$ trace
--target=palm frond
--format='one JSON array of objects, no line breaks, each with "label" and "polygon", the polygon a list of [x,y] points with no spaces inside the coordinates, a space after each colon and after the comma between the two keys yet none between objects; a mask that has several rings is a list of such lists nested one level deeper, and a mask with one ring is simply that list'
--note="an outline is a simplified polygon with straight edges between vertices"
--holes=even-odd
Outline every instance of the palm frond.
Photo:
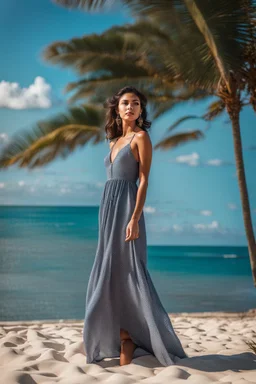
[{"label": "palm frond", "polygon": [[[104,6],[109,6],[111,2],[110,0],[53,0],[55,3],[68,8],[77,8],[82,9],[86,11],[92,11],[97,10],[103,7]],[[113,0],[112,0],[112,4],[113,2]]]},{"label": "palm frond", "polygon": [[187,115],[189,116],[184,116],[179,119],[168,128],[168,132],[173,130],[182,123],[187,120],[194,119],[202,119],[202,117],[201,116],[193,115]]},{"label": "palm frond", "polygon": [[206,121],[210,121],[221,115],[225,110],[225,105],[222,100],[215,100],[217,101],[213,101],[209,106],[208,105],[207,112],[201,116],[195,115],[190,115],[184,116],[175,121],[168,129],[168,132],[173,130],[176,128],[185,121],[193,119],[200,119]]},{"label": "palm frond", "polygon": [[151,77],[147,76],[137,76],[134,72],[134,76],[111,77],[106,77],[100,78],[96,80],[83,82],[83,84],[78,86],[78,90],[69,98],[69,102],[72,103],[76,101],[84,98],[89,97],[92,103],[102,103],[109,95],[117,92],[121,88],[129,84],[139,88],[142,92],[146,92],[150,85],[152,87],[153,82]]},{"label": "palm frond", "polygon": [[116,76],[124,75],[131,76],[135,72],[139,76],[143,75],[147,72],[153,76],[158,74],[161,67],[161,60],[149,56],[146,51],[147,46],[157,44],[164,40],[166,44],[170,39],[158,26],[151,22],[139,22],[133,25],[131,23],[124,26],[113,27],[99,35],[94,34],[73,39],[67,42],[63,41],[58,41],[51,44],[45,48],[42,54],[43,58],[53,64],[58,64],[62,66],[69,66],[80,74],[89,73],[89,78],[95,78],[99,73],[107,75]]},{"label": "palm frond", "polygon": [[[219,74],[215,67],[214,58],[210,55],[210,51],[195,25],[191,22],[190,40],[182,33],[178,34],[174,27],[178,25],[179,32],[181,21],[170,28],[163,23],[158,23],[155,16],[150,21],[140,20],[135,24],[112,28],[100,35],[95,34],[74,39],[67,42],[57,42],[47,47],[43,54],[44,58],[52,63],[71,67],[80,74],[87,74],[88,78],[93,77],[100,72],[106,75],[117,77],[129,77],[149,75],[159,77],[168,82],[180,80],[184,82],[188,81],[192,82],[195,88],[200,87],[209,90],[219,79]],[[171,21],[173,17],[172,13],[168,11]],[[191,47],[195,47],[194,52]],[[207,55],[208,59],[204,60]]]},{"label": "palm frond", "polygon": [[[252,22],[255,17],[255,5],[254,1],[235,0],[233,3],[228,0],[219,0],[212,2],[201,0],[195,2],[191,0],[174,0],[171,2],[167,0],[158,1],[140,0],[129,2],[128,0],[124,1],[133,11],[133,15],[138,14],[160,23],[169,34],[180,49],[175,51],[175,43],[171,48],[171,52],[176,60],[176,62],[167,57],[167,67],[172,73],[175,69],[185,81],[208,90],[215,89],[221,76],[225,78],[227,83],[230,71],[244,73],[244,53],[249,45],[255,40],[255,29]],[[200,74],[196,69],[200,69]]]},{"label": "palm frond", "polygon": [[202,131],[198,130],[194,130],[194,131],[185,132],[183,133],[179,133],[175,135],[170,136],[164,139],[157,143],[154,147],[154,149],[158,149],[167,150],[171,148],[173,148],[185,143],[190,142],[188,141],[198,140],[204,137],[204,135]]},{"label": "palm frond", "polygon": [[176,89],[176,84],[169,84],[169,91],[167,90],[160,96],[156,95],[149,97],[151,110],[152,110],[153,116],[154,119],[171,110],[171,109],[179,104],[186,102],[190,100],[197,101],[204,99],[210,96],[206,91],[199,89],[194,89],[190,87],[185,87],[183,86],[181,87],[178,82],[179,89]]},{"label": "palm frond", "polygon": [[[108,95],[116,92],[121,88],[129,84],[131,84],[136,87],[142,92],[146,94],[150,104],[156,103],[160,106],[165,102],[170,99],[174,102],[184,101],[183,95],[177,91],[177,86],[174,82],[168,84],[158,77],[153,77],[149,75],[145,76],[140,76],[134,71],[133,76],[109,77],[102,76],[95,80],[84,81],[78,84],[78,90],[76,90],[74,94],[68,101],[73,102],[82,98],[89,97],[90,101],[94,103],[102,103]],[[184,89],[184,97],[186,91]],[[74,82],[72,87],[75,87]]]},{"label": "palm frond", "polygon": [[[155,0],[122,0],[122,4],[128,7],[137,21],[132,31],[139,33],[140,27],[136,26],[137,23],[147,24],[142,33],[146,34],[150,29],[149,25],[152,21],[154,26],[161,25],[158,29],[162,36],[158,35],[155,30],[154,34],[164,43],[156,46],[148,45],[147,53],[149,56],[156,47],[158,51],[158,56],[165,59],[163,63],[166,73],[169,77],[179,76],[198,87],[210,90],[215,88],[220,77],[225,78],[227,85],[230,71],[244,71],[244,53],[248,45],[255,41],[255,29],[253,24],[255,9],[254,1],[236,0],[217,0],[213,2],[202,0],[193,1],[189,0],[163,0],[159,1]],[[57,3],[65,6],[82,8],[88,10],[95,8],[101,9],[109,6],[109,2],[105,1],[80,0],[56,0]],[[166,36],[168,41],[163,42]]]},{"label": "palm frond", "polygon": [[225,113],[225,106],[224,102],[220,99],[211,103],[208,107],[207,112],[201,117],[206,121],[210,121],[221,115],[224,111]]},{"label": "palm frond", "polygon": [[31,132],[21,132],[15,135],[2,149],[0,156],[0,168],[6,168],[16,163],[20,167],[25,167],[32,168],[46,164],[54,159],[58,156],[62,156],[64,158],[79,145],[83,145],[92,139],[95,144],[104,139],[102,126],[103,122],[103,111],[93,106],[82,106],[80,107],[74,107],[70,109],[68,114],[61,114],[45,121],[41,121],[37,123]]}]

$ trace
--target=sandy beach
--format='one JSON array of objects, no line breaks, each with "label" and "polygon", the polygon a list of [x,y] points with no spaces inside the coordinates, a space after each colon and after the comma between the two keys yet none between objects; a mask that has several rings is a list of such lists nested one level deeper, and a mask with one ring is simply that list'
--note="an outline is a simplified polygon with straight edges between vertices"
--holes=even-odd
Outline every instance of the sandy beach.
[{"label": "sandy beach", "polygon": [[186,383],[197,384],[216,383],[249,384],[256,383],[256,355],[245,342],[252,340],[256,342],[256,309],[247,312],[235,313],[222,312],[169,314],[174,327],[189,357],[185,359],[177,359],[174,365],[164,367],[151,355],[134,358],[131,364],[123,366],[119,366],[119,358],[107,358],[96,364],[87,364],[82,337],[83,321],[79,320],[0,322],[1,332],[0,362],[1,366],[0,379],[0,384],[42,384],[46,383],[77,384],[103,383],[120,384],[140,383],[151,384],[164,383],[179,384]]}]

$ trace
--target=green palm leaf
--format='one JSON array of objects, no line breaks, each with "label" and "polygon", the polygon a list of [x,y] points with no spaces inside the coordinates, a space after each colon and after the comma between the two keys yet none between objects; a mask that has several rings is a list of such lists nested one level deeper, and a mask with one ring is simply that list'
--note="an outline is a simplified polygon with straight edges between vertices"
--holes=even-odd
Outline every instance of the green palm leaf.
[{"label": "green palm leaf", "polygon": [[95,10],[101,8],[108,3],[109,3],[109,0],[108,1],[106,0],[54,0],[55,3],[59,4],[68,8],[80,8],[86,10]]},{"label": "green palm leaf", "polygon": [[190,115],[184,116],[175,121],[168,129],[168,132],[173,130],[176,128],[185,121],[193,119],[200,119],[206,121],[210,121],[219,116],[225,111],[225,106],[222,100],[216,100],[218,101],[213,101],[208,107],[207,112],[201,116],[194,115]]},{"label": "green palm leaf", "polygon": [[103,111],[93,106],[71,107],[68,114],[61,114],[46,121],[42,121],[37,123],[32,132],[22,132],[14,136],[3,149],[0,156],[0,168],[6,168],[16,163],[21,167],[35,168],[33,167],[44,165],[50,162],[58,156],[65,157],[73,151],[77,146],[85,144],[91,140],[95,145],[103,140],[103,131],[102,127],[103,121]]},{"label": "green palm leaf", "polygon": [[187,115],[189,116],[184,116],[179,119],[168,128],[168,132],[174,130],[176,128],[182,123],[187,120],[196,119],[202,119],[202,117],[201,116],[191,115]]},{"label": "green palm leaf", "polygon": [[213,102],[209,105],[207,111],[202,117],[205,121],[210,121],[221,115],[221,114],[225,112],[225,103],[221,99]]},{"label": "green palm leaf", "polygon": [[[229,89],[229,81],[230,71],[244,71],[244,58],[243,53],[248,45],[255,39],[255,31],[250,20],[254,20],[255,6],[254,1],[234,0],[217,0],[213,2],[202,0],[193,1],[189,0],[161,0],[161,2],[154,0],[136,0],[132,1],[122,0],[123,4],[129,6],[134,16],[159,22],[165,27],[161,28],[172,37],[172,44],[168,43],[171,49],[167,50],[163,47],[159,46],[163,51],[160,57],[165,57],[165,66],[169,75],[173,76],[174,71],[185,80],[197,86],[202,87],[208,90],[213,89],[217,86],[220,76],[224,79]],[[74,0],[55,0],[59,4],[70,7],[78,7],[87,10],[109,6],[108,1]],[[195,69],[200,67],[200,73]],[[190,47],[195,47],[194,52]]]},{"label": "green palm leaf", "polygon": [[176,147],[187,142],[193,141],[194,140],[198,140],[204,137],[204,133],[199,130],[194,130],[196,131],[191,131],[177,134],[175,135],[169,136],[166,138],[157,143],[154,147],[154,149],[157,149],[168,150],[172,148]]}]

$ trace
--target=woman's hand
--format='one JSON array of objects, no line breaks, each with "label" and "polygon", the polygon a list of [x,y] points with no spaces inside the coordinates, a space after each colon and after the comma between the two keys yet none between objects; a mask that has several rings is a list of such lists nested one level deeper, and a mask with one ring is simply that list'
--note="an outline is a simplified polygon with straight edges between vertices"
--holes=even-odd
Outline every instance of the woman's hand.
[{"label": "woman's hand", "polygon": [[126,236],[125,241],[130,241],[138,238],[139,236],[139,227],[138,220],[134,219],[131,219],[126,228]]}]

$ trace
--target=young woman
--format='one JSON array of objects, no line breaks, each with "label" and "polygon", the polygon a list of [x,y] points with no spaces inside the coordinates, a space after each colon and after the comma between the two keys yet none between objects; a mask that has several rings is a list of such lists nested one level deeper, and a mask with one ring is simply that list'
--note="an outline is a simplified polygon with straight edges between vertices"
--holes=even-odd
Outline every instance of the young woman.
[{"label": "young woman", "polygon": [[[174,364],[176,359],[187,357],[170,321],[168,315],[160,301],[146,266],[147,262],[147,252],[146,235],[143,208],[145,202],[152,156],[152,144],[147,130],[151,124],[147,119],[146,103],[147,98],[134,87],[128,86],[119,91],[116,95],[107,100],[107,119],[105,130],[110,143],[110,151],[104,159],[107,174],[107,178],[100,203],[99,214],[99,235],[97,251],[87,287],[86,306],[83,334],[87,363],[94,363],[108,357],[120,357],[120,365],[129,364],[133,358],[151,353],[165,366]],[[139,178],[139,186],[136,185]]]}]

